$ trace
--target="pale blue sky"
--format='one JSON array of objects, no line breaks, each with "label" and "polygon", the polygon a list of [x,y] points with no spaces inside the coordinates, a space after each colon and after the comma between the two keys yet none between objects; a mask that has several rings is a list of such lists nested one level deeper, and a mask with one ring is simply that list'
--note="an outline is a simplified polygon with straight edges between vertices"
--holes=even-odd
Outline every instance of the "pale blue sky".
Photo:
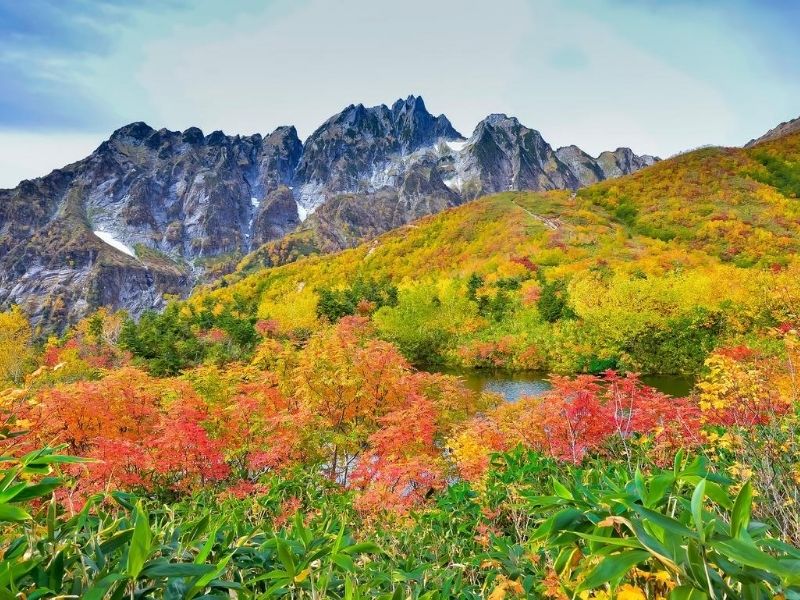
[{"label": "pale blue sky", "polygon": [[321,121],[350,103],[379,104],[412,94],[422,94],[431,113],[445,113],[461,132],[468,136],[477,122],[491,112],[506,112],[539,131],[555,146],[575,143],[594,154],[623,145],[663,156],[704,144],[740,145],[779,122],[800,115],[800,2],[787,0],[498,0],[483,3],[464,0],[413,0],[387,2],[376,0],[142,0],[133,3],[120,0],[0,0],[0,188],[84,157],[117,127],[141,119],[155,127],[219,129],[232,133],[268,132],[282,124],[295,124],[304,139]]}]

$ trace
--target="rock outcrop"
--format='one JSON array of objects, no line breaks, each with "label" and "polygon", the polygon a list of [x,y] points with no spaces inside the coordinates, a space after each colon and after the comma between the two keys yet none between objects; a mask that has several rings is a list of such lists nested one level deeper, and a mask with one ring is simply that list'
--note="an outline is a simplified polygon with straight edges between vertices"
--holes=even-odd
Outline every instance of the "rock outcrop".
[{"label": "rock outcrop", "polygon": [[763,142],[774,140],[800,131],[800,117],[798,117],[789,121],[781,123],[761,136],[751,140],[744,147],[751,147]]}]

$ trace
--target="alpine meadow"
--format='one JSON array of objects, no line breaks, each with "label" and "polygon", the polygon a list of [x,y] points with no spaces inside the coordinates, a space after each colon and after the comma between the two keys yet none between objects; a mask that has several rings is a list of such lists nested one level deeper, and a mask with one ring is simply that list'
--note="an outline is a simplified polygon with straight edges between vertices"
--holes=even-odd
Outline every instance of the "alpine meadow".
[{"label": "alpine meadow", "polygon": [[[797,98],[795,8],[789,2],[646,6],[611,0],[596,3],[504,0],[483,11],[507,15],[508,32],[475,37],[464,48],[431,48],[461,5],[391,8],[354,0],[338,3],[150,3],[84,2],[71,6],[43,0],[28,7],[0,1],[0,69],[11,87],[0,95],[0,146],[11,144],[8,132],[46,139],[31,156],[9,151],[44,173],[65,137],[105,128],[107,115],[227,125],[294,104],[301,126],[281,125],[263,136],[157,128],[137,120],[116,130],[84,158],[0,191],[0,599],[303,599],[800,600],[800,118],[779,123],[783,96]],[[300,138],[301,131],[351,89],[391,95],[412,76],[440,103],[457,96],[459,122],[508,105],[522,116],[490,113],[465,136],[415,94],[379,105],[351,104]],[[735,51],[722,60],[712,44],[763,43],[762,33],[786,50],[763,77],[762,109],[721,94],[748,64]],[[571,97],[572,77],[596,85],[598,75],[610,81],[597,95],[616,94],[611,82],[654,87],[652,111],[610,106],[605,98]],[[520,119],[544,118],[554,139],[580,130],[572,102],[597,119],[583,126],[590,153],[574,145],[554,147]],[[550,55],[540,16],[562,34],[596,40],[596,55],[575,48]],[[387,37],[417,33],[430,49],[388,53],[370,28],[378,21]],[[232,56],[219,81],[242,81],[236,89],[201,88],[193,69],[217,63]],[[533,95],[503,61],[535,71],[546,64],[554,85]],[[711,87],[721,105],[678,127],[667,106],[703,107]],[[399,67],[395,74],[348,72],[371,55]],[[618,146],[615,132],[629,132],[635,147],[649,139],[662,158]],[[308,26],[304,49],[283,47],[288,30]],[[453,24],[481,26],[485,15],[465,6]],[[701,137],[730,131],[740,142],[709,146]],[[307,67],[315,89],[304,91],[290,65]],[[336,77],[321,74],[316,62],[341,66]],[[469,71],[488,93],[455,76]],[[734,28],[734,17],[750,21],[752,31]],[[116,90],[120,71],[133,78]],[[561,102],[567,118],[552,115]]]}]

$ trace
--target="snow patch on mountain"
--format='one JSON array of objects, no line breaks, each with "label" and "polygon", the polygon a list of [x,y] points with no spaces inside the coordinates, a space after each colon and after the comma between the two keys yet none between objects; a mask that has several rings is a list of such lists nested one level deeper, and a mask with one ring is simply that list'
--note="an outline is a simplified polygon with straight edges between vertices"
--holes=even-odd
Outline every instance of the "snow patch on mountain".
[{"label": "snow patch on mountain", "polygon": [[114,237],[113,233],[101,230],[97,230],[92,232],[105,243],[126,254],[132,257],[136,257],[134,250],[119,240]]},{"label": "snow patch on mountain", "polygon": [[305,221],[308,215],[309,214],[307,209],[298,202],[296,200],[297,210],[298,216],[301,222]]},{"label": "snow patch on mountain", "polygon": [[455,152],[461,152],[468,143],[467,139],[462,141],[445,141],[445,143],[449,149]]}]

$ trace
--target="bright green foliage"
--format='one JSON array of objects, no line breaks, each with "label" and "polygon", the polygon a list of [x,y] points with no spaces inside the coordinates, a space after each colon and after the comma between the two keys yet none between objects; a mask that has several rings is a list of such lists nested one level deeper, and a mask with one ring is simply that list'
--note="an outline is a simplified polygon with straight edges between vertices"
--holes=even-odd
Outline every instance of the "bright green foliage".
[{"label": "bright green foliage", "polygon": [[563,280],[557,280],[550,282],[542,281],[540,296],[537,302],[537,307],[542,318],[549,323],[553,323],[563,318],[570,318],[573,314],[569,306],[569,300],[566,285]]},{"label": "bright green foliage", "polygon": [[48,473],[52,464],[76,462],[72,458],[55,455],[49,449],[28,455],[3,471],[0,519],[7,521],[37,521],[37,527],[6,529],[2,536],[4,552],[0,565],[0,596],[12,598],[20,591],[30,598],[70,595],[90,599],[134,597],[171,598],[227,597],[228,590],[235,590],[243,597],[282,597],[288,594],[294,597],[341,597],[352,580],[356,559],[381,550],[373,543],[356,544],[338,518],[322,515],[306,525],[298,512],[286,529],[276,529],[262,517],[280,509],[281,495],[297,487],[276,483],[275,492],[253,504],[229,499],[212,512],[207,507],[215,502],[208,497],[173,507],[150,506],[148,510],[131,495],[116,492],[107,498],[99,495],[90,498],[77,515],[65,512],[55,499],[38,509],[30,504],[33,499],[48,495],[62,483],[57,478],[46,477],[34,484],[17,481],[19,476]]},{"label": "bright green foliage", "polygon": [[441,289],[432,285],[424,285],[401,290],[396,306],[382,308],[374,315],[374,320],[381,335],[395,344],[414,365],[430,365],[443,362],[445,352],[453,346],[459,330],[476,317],[476,306],[461,295],[459,290],[452,286]]},{"label": "bright green foliage", "polygon": [[497,456],[479,491],[459,482],[440,494],[430,508],[398,523],[365,521],[352,509],[352,496],[320,477],[296,470],[239,499],[203,493],[167,507],[119,492],[91,497],[78,513],[70,512],[56,499],[36,506],[35,499],[60,491],[60,480],[49,475],[53,465],[75,461],[45,449],[4,468],[2,504],[7,524],[0,538],[4,551],[0,565],[0,595],[11,598],[19,592],[31,598],[73,595],[88,598],[222,598],[234,594],[240,598],[484,598],[503,590],[513,597],[603,592],[626,589],[672,598],[795,598],[800,588],[796,566],[800,551],[769,536],[768,527],[751,519],[752,489],[747,483],[734,495],[730,480],[714,473],[703,459],[688,461],[678,456],[673,469],[628,475],[626,469],[597,463],[578,469],[535,454],[517,451]]},{"label": "bright green foliage", "polygon": [[172,304],[163,313],[147,312],[142,315],[138,323],[128,319],[124,324],[119,339],[119,344],[122,348],[147,361],[150,369],[155,375],[172,375],[200,359],[202,352],[201,343],[193,333],[189,323],[180,319],[177,306]]},{"label": "bright green foliage", "polygon": [[767,173],[759,172],[752,173],[756,180],[779,189],[782,193],[788,197],[800,198],[800,162],[796,161],[792,162],[771,154],[765,151],[754,152],[754,158],[763,165]]},{"label": "bright green foliage", "polygon": [[[768,525],[750,521],[752,490],[747,482],[735,497],[730,494],[731,481],[709,471],[707,463],[699,458],[688,464],[679,452],[673,470],[655,472],[646,477],[638,470],[633,478],[624,483],[590,471],[575,481],[553,482],[555,494],[531,498],[532,505],[541,507],[548,518],[533,532],[532,539],[551,546],[558,557],[555,564],[565,592],[569,595],[607,585],[615,588],[636,567],[637,578],[647,582],[653,594],[658,592],[659,582],[677,579],[679,585],[671,591],[670,598],[771,598],[778,594],[795,598],[800,592],[800,551],[769,536]],[[602,557],[601,562],[571,559],[579,555]],[[659,579],[658,572],[666,573],[665,579]]]},{"label": "bright green foliage", "polygon": [[688,373],[698,372],[709,353],[717,346],[718,338],[722,328],[722,316],[717,312],[711,312],[702,308],[697,308],[689,312],[669,319],[660,326],[647,329],[639,332],[623,342],[622,347],[623,351],[636,358],[640,369],[647,372]]},{"label": "bright green foliage", "polygon": [[383,306],[396,306],[398,293],[397,287],[386,280],[376,280],[369,278],[357,278],[351,285],[341,289],[334,289],[325,287],[318,289],[319,299],[317,306],[317,316],[326,318],[331,322],[335,322],[347,315],[355,315],[359,310],[359,304],[363,308],[363,312],[370,313]]}]

